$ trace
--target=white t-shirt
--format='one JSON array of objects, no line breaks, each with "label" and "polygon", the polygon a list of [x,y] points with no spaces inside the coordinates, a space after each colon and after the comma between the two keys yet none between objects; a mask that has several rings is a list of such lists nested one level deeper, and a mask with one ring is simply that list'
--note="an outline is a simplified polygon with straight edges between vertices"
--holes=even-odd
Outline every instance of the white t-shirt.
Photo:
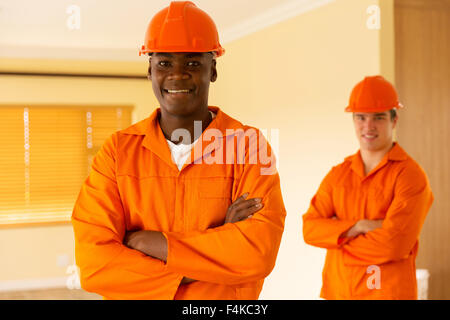
[{"label": "white t-shirt", "polygon": [[[191,150],[199,138],[197,138],[193,143],[188,145],[180,143],[176,144],[171,141],[170,140],[166,139],[171,152],[172,160],[177,166],[180,171],[181,169],[188,158],[190,156]],[[211,114],[213,120],[216,116],[216,114],[211,111],[209,111]]]}]

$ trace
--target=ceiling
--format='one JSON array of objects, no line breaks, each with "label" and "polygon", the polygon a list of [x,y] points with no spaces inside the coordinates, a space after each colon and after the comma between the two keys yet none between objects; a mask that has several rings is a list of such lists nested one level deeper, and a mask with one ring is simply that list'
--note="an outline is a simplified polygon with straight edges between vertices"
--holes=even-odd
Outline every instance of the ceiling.
[{"label": "ceiling", "polygon": [[[85,59],[106,59],[133,60],[138,59],[136,52],[142,43],[147,25],[154,14],[169,4],[168,0],[44,0],[37,1],[24,0],[0,0],[0,57],[23,57]],[[212,16],[218,27],[222,45],[268,26],[328,3],[335,0],[254,0],[250,1],[234,0],[195,0],[196,5]],[[79,8],[79,28],[73,28],[76,24],[76,17]]]}]

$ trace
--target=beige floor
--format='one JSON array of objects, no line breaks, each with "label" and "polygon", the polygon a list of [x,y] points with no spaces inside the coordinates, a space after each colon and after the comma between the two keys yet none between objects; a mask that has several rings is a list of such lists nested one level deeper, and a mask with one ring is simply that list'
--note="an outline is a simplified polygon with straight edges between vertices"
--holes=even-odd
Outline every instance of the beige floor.
[{"label": "beige floor", "polygon": [[36,290],[25,291],[9,292],[0,292],[0,300],[100,300],[103,298],[101,296],[81,290],[76,289],[72,290],[64,288],[54,288],[56,289]]}]

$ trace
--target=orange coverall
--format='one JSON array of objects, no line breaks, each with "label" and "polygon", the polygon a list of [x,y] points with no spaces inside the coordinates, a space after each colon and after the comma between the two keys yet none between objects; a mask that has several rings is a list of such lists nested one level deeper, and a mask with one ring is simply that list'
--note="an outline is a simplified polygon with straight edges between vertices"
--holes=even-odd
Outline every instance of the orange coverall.
[{"label": "orange coverall", "polygon": [[[225,130],[250,129],[215,107],[208,108],[218,114],[207,129],[217,129],[224,134],[221,138],[202,142],[204,162],[192,163],[195,159],[194,150],[180,172],[172,160],[170,151],[158,121],[160,109],[155,110],[150,117],[124,130],[116,132],[105,143],[94,159],[91,172],[81,189],[72,214],[72,222],[74,230],[76,262],[80,269],[81,286],[86,290],[101,294],[106,299],[257,299],[262,288],[264,278],[270,273],[274,266],[284,227],[285,211],[277,171],[270,175],[261,175],[261,168],[265,167],[261,162],[249,163],[249,148],[245,148],[245,161],[226,164],[207,163],[209,157],[219,150],[211,147],[213,143],[224,144],[225,140],[236,138]],[[168,240],[167,264],[123,245],[125,233],[131,230],[148,230],[161,231]],[[223,225],[227,210],[231,203],[248,191],[248,199],[261,196],[264,207],[247,220]],[[198,281],[179,286],[184,276]]]},{"label": "orange coverall", "polygon": [[[377,166],[365,177],[363,163],[359,152],[346,158],[344,162],[332,168],[321,184],[318,191],[312,200],[307,213],[303,215],[303,233],[305,242],[311,245],[328,249],[322,276],[323,284],[320,297],[327,299],[417,299],[417,288],[415,272],[415,260],[418,250],[419,235],[427,213],[433,201],[433,196],[425,171],[396,143]],[[339,238],[342,234],[350,228],[360,219],[384,219],[382,227],[353,238]],[[368,284],[373,278],[372,264],[379,267],[380,287],[376,288]],[[331,219],[334,215],[338,219]]]}]

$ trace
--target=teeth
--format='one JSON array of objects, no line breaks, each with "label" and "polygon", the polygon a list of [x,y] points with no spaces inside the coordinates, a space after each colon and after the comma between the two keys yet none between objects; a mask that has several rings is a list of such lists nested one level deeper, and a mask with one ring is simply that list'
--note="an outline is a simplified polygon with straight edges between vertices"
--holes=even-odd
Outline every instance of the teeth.
[{"label": "teeth", "polygon": [[168,93],[189,93],[190,90],[167,90]]}]

